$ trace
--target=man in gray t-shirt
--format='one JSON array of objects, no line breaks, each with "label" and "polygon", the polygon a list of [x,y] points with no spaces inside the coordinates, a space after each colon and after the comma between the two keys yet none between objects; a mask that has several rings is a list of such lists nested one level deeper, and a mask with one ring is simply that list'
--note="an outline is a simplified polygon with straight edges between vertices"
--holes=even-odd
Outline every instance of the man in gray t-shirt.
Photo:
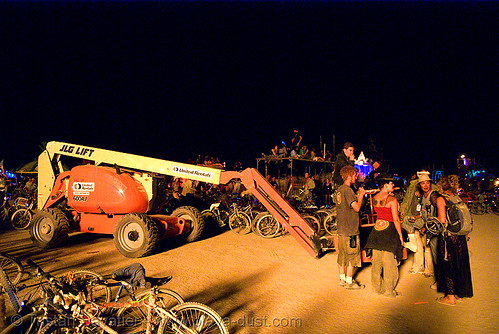
[{"label": "man in gray t-shirt", "polygon": [[338,235],[347,236],[347,237],[357,235],[359,235],[359,214],[351,206],[352,203],[357,201],[357,197],[351,187],[344,184],[338,188],[336,195],[336,199],[337,207],[336,205],[338,226],[337,227]]},{"label": "man in gray t-shirt", "polygon": [[354,267],[361,267],[361,261],[359,231],[359,213],[365,193],[364,188],[360,188],[356,196],[350,186],[355,183],[357,178],[357,170],[352,166],[346,166],[341,169],[340,174],[344,182],[338,189],[336,193],[336,198],[338,241],[338,256],[337,260],[340,278],[340,285],[350,289],[361,289],[365,287],[359,284],[353,279]]}]

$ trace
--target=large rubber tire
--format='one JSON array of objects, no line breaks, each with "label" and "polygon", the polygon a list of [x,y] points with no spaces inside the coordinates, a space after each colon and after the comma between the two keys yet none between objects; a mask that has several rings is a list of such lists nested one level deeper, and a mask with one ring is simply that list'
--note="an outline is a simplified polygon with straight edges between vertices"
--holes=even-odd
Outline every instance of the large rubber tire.
[{"label": "large rubber tire", "polygon": [[20,261],[19,261],[14,257],[7,254],[0,254],[0,267],[3,269],[9,280],[13,285],[17,285],[22,277],[23,267]]},{"label": "large rubber tire", "polygon": [[50,209],[38,211],[33,217],[30,230],[30,236],[35,246],[46,249],[61,246],[66,242],[69,232],[69,222],[66,216],[61,210],[54,208],[48,208]]},{"label": "large rubber tire", "polygon": [[11,219],[11,223],[14,228],[20,230],[24,230],[29,228],[31,222],[32,216],[31,212],[29,209],[25,208],[18,208],[12,215],[10,219]]},{"label": "large rubber tire", "polygon": [[201,214],[197,208],[189,206],[182,206],[172,211],[172,216],[186,219],[191,221],[191,229],[189,233],[185,237],[185,242],[193,242],[201,239],[204,233],[205,227],[205,222],[201,215]]},{"label": "large rubber tire", "polygon": [[157,334],[184,333],[185,331],[175,322],[177,321],[197,333],[229,334],[229,332],[219,314],[212,309],[205,305],[193,302],[186,302],[188,303],[181,304],[171,309],[171,312],[175,315],[176,321],[166,318],[162,320],[157,332]]},{"label": "large rubber tire", "polygon": [[[44,314],[44,310],[40,310],[27,314],[20,318],[16,319],[7,327],[0,334],[34,334],[38,333],[39,327],[40,326],[39,317]],[[14,318],[15,316],[11,317]]]},{"label": "large rubber tire", "polygon": [[145,214],[139,213],[131,213],[122,217],[118,222],[113,233],[115,246],[122,255],[131,258],[136,258],[150,255],[155,249],[159,240],[159,234],[157,224],[150,217]]}]

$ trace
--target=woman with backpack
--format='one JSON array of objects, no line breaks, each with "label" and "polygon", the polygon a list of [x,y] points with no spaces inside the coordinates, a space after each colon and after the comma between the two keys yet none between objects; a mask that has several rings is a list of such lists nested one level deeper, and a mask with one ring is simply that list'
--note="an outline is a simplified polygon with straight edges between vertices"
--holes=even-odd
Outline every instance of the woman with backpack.
[{"label": "woman with backpack", "polygon": [[[438,235],[436,269],[437,291],[444,293],[444,296],[437,299],[437,302],[445,305],[454,306],[456,302],[462,300],[462,298],[469,298],[473,296],[473,292],[467,240],[467,235],[461,235],[453,234],[444,227],[444,231]],[[459,187],[459,179],[457,175],[448,175],[441,178],[437,185],[441,194],[434,200],[438,211],[438,218],[446,227],[448,203],[447,199],[450,196],[457,196],[457,190]]]}]

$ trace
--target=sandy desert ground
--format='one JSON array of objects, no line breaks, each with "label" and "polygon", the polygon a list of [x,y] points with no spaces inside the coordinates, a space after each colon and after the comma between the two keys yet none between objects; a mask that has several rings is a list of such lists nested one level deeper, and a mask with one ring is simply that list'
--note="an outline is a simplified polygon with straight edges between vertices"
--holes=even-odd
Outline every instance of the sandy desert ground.
[{"label": "sandy desert ground", "polygon": [[46,270],[58,274],[77,268],[84,268],[107,274],[120,267],[136,262],[143,264],[149,276],[174,275],[173,280],[166,286],[177,291],[187,299],[208,304],[222,315],[232,333],[343,333],[499,333],[499,286],[497,277],[499,265],[496,257],[499,253],[499,216],[490,214],[482,216],[474,216],[475,224],[469,243],[474,290],[474,297],[463,301],[452,307],[436,303],[437,292],[430,289],[431,279],[418,274],[412,275],[408,273],[413,254],[400,266],[400,279],[397,289],[401,295],[395,299],[377,296],[371,292],[370,265],[366,265],[358,272],[357,280],[366,285],[366,289],[359,291],[346,290],[339,286],[335,252],[329,253],[320,259],[311,258],[290,235],[268,240],[253,234],[238,235],[228,231],[191,244],[175,244],[165,239],[155,254],[146,258],[134,259],[125,258],[116,251],[111,237],[86,234],[76,234],[71,236],[67,245],[60,249],[42,250],[33,247],[27,231],[2,230],[0,236],[0,250],[18,257],[24,262],[29,258],[40,264]]}]

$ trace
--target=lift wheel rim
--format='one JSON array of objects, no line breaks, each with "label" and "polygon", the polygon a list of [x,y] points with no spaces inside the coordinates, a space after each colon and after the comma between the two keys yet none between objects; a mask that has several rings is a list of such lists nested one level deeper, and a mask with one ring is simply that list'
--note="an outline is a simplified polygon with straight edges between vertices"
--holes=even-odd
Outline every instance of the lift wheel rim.
[{"label": "lift wheel rim", "polygon": [[131,251],[138,249],[143,245],[144,241],[144,236],[142,232],[141,234],[142,229],[139,224],[134,222],[130,222],[124,226],[120,235],[121,243],[124,249]]}]

